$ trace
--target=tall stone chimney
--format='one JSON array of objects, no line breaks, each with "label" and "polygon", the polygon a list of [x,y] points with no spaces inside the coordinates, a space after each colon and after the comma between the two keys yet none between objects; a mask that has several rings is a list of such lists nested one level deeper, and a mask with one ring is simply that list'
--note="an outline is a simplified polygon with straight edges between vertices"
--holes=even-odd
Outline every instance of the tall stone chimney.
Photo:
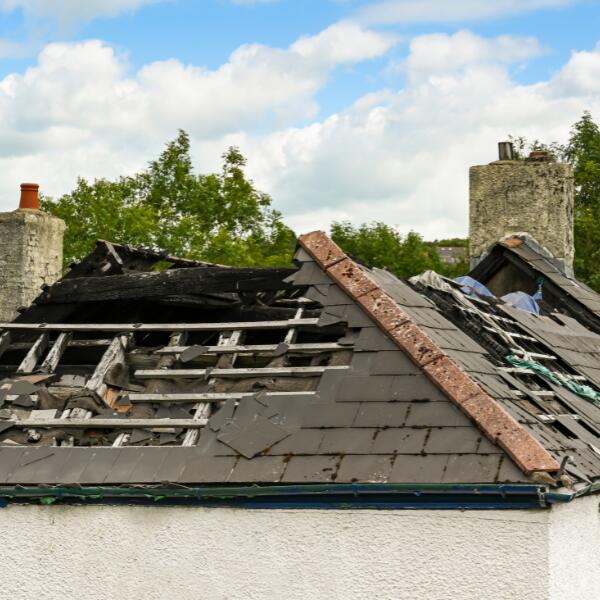
[{"label": "tall stone chimney", "polygon": [[17,315],[17,309],[22,306],[28,306],[41,291],[42,285],[54,283],[62,274],[64,221],[41,211],[39,207],[38,184],[24,183],[21,187],[21,195],[19,208],[13,212],[0,213],[0,322],[12,321]]},{"label": "tall stone chimney", "polygon": [[524,160],[514,160],[512,144],[502,141],[499,145],[500,159],[487,165],[470,167],[470,232],[469,251],[471,266],[475,266],[493,244],[512,234],[527,234],[556,258],[567,274],[572,274],[574,251],[573,222],[573,199],[574,195],[573,172],[569,165],[557,162],[549,152],[533,152]]}]

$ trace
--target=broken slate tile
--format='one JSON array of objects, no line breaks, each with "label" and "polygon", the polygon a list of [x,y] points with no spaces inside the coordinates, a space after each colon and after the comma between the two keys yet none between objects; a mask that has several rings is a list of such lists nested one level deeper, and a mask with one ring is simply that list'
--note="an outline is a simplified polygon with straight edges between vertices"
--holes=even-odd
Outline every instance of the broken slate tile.
[{"label": "broken slate tile", "polygon": [[211,416],[208,422],[210,429],[214,431],[218,431],[226,422],[232,418],[234,413],[236,401],[232,397],[226,401],[216,413]]},{"label": "broken slate tile", "polygon": [[301,426],[307,409],[314,397],[310,395],[289,397],[287,396],[280,396],[273,394],[270,398],[270,402],[269,406],[265,411],[262,416],[269,419],[272,422],[288,429],[295,429]]},{"label": "broken slate tile", "polygon": [[37,392],[37,387],[30,382],[21,380],[22,381],[16,381],[11,387],[8,393],[11,395],[27,395],[32,394]]},{"label": "broken slate tile", "polygon": [[277,346],[273,353],[273,357],[280,357],[284,355],[288,352],[289,348],[288,344],[284,342],[280,342]]},{"label": "broken slate tile", "polygon": [[259,402],[253,397],[242,397],[240,400],[234,414],[233,420],[237,427],[244,428],[248,424],[252,422],[256,416],[261,415],[265,408],[263,404]]},{"label": "broken slate tile", "polygon": [[129,442],[131,444],[136,444],[153,438],[152,433],[146,430],[140,429],[134,429],[130,435]]},{"label": "broken slate tile", "polygon": [[254,397],[255,400],[264,406],[267,407],[269,406],[269,395],[265,390],[261,390],[261,391],[255,394]]},{"label": "broken slate tile", "polygon": [[188,362],[207,352],[209,348],[207,346],[196,345],[186,348],[179,356],[179,360],[183,363]]},{"label": "broken slate tile", "polygon": [[302,429],[293,433],[288,437],[273,445],[268,452],[269,455],[280,455],[285,456],[289,454],[307,455],[316,454],[323,438],[325,430],[321,429]]},{"label": "broken slate tile", "polygon": [[254,421],[243,429],[233,435],[229,433],[219,435],[218,439],[247,458],[251,458],[256,455],[267,449],[275,443],[290,435],[290,432],[262,417],[257,417]]},{"label": "broken slate tile", "polygon": [[9,421],[0,421],[0,433],[1,433],[13,427],[13,423]]},{"label": "broken slate tile", "polygon": [[178,440],[177,436],[171,433],[161,433],[159,436],[159,445],[163,446],[164,445],[168,445],[177,442]]},{"label": "broken slate tile", "polygon": [[29,408],[35,405],[34,401],[32,399],[29,395],[22,394],[12,401],[12,404],[24,408]]},{"label": "broken slate tile", "polygon": [[319,318],[317,325],[319,327],[325,327],[338,324],[345,321],[340,317],[324,312]]}]

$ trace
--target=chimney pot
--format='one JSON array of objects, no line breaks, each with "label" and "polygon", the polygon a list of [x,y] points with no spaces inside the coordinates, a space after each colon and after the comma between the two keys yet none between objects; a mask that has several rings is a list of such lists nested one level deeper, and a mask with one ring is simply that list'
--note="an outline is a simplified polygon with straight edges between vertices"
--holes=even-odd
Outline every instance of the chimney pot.
[{"label": "chimney pot", "polygon": [[537,151],[532,151],[526,160],[533,162],[554,162],[554,157],[549,151],[543,150]]},{"label": "chimney pot", "polygon": [[503,142],[499,142],[498,144],[499,160],[514,160],[514,148],[512,142],[505,141]]},{"label": "chimney pot", "polygon": [[38,196],[39,185],[35,183],[22,183],[20,187],[21,191],[19,209],[32,209],[39,210],[39,194]]}]

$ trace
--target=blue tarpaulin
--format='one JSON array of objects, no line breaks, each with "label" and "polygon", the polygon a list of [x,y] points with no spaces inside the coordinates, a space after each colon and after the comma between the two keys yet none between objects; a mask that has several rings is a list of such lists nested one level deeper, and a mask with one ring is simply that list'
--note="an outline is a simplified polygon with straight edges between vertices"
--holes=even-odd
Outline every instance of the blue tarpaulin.
[{"label": "blue tarpaulin", "polygon": [[502,300],[514,307],[534,314],[539,315],[540,311],[539,306],[532,296],[521,291],[517,291],[505,295],[501,297]]},{"label": "blue tarpaulin", "polygon": [[462,276],[454,279],[454,281],[462,285],[461,290],[464,294],[476,296],[477,294],[488,297],[492,297],[493,295],[488,289],[485,285],[481,284],[480,282],[469,276]]}]

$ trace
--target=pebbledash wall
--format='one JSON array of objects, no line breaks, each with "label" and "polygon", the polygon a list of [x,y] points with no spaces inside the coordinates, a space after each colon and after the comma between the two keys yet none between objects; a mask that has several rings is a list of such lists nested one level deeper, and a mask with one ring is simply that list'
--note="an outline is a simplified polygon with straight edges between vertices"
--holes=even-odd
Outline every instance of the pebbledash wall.
[{"label": "pebbledash wall", "polygon": [[45,507],[11,505],[0,512],[0,597],[14,600],[64,598],[150,600],[259,599],[354,598],[497,600],[515,599],[588,600],[600,599],[600,529],[597,497],[587,497],[547,510],[446,511],[442,510],[272,510],[216,508],[101,506],[57,506]]}]

